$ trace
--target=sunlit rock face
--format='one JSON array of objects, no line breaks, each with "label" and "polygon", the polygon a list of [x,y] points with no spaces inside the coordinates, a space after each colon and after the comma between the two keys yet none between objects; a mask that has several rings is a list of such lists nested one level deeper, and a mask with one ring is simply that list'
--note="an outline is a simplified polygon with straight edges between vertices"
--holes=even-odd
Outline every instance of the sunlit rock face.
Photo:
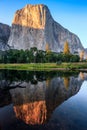
[{"label": "sunlit rock face", "polygon": [[[47,7],[43,5],[27,5],[22,9],[17,11],[14,17],[12,24],[22,25],[23,26],[32,28],[37,29],[44,29],[46,23],[46,19],[47,15],[50,17],[51,17],[50,13],[45,11],[48,11]],[[46,14],[47,13],[49,14]]]},{"label": "sunlit rock face", "polygon": [[10,34],[10,26],[0,23],[0,50],[4,50],[2,51],[9,49],[9,45],[7,44]]},{"label": "sunlit rock face", "polygon": [[83,49],[83,47],[78,37],[74,34],[69,31],[60,25],[59,23],[55,22],[51,15],[49,10],[47,6],[43,5],[39,4],[41,5],[26,5],[23,9],[17,10],[14,16],[14,18],[12,23],[11,34],[8,43],[12,48],[19,49],[29,49],[32,47],[36,47],[40,50],[45,50],[46,46],[46,44],[48,44],[51,51],[58,52],[63,51],[64,46],[64,42],[67,40],[69,43],[70,48],[71,52],[78,51],[78,52]]},{"label": "sunlit rock face", "polygon": [[[29,83],[24,82],[20,85],[23,86],[21,87],[26,86],[26,88],[17,88],[13,90],[10,90],[11,96],[12,96],[14,112],[15,112],[17,118],[22,120],[27,124],[35,125],[36,124],[43,124],[47,122],[51,116],[52,113],[55,109],[57,107],[66,100],[70,97],[74,95],[79,91],[82,84],[83,80],[79,80],[79,78],[78,77],[74,78],[75,77],[70,77],[64,78],[66,77],[61,78],[59,77],[55,77],[57,78],[50,79],[48,83],[48,81],[41,81],[43,82],[38,81],[36,85]],[[15,83],[16,85],[16,82]]]},{"label": "sunlit rock face", "polygon": [[16,90],[11,90],[12,97],[14,104],[14,110],[16,114],[16,117],[23,120],[26,124],[43,124],[43,122],[45,122],[47,113],[46,109],[45,94],[45,89],[46,89],[44,85],[45,85],[45,82],[41,83],[40,81],[37,85],[33,85],[30,83],[23,83],[22,85],[25,86],[25,84],[26,84],[26,88],[18,89],[20,88],[14,89]]},{"label": "sunlit rock face", "polygon": [[35,102],[29,103],[18,106],[14,106],[14,112],[16,113],[16,117],[19,119],[21,119],[27,124],[32,124],[30,125],[37,124],[43,124],[44,121],[45,123],[46,117],[46,105],[45,101],[37,101]]}]

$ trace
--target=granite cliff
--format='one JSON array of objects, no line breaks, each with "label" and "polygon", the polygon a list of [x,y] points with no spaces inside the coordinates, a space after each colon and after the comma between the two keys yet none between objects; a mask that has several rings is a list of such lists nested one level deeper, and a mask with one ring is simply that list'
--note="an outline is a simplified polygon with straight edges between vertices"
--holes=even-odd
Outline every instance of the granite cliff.
[{"label": "granite cliff", "polygon": [[46,46],[46,44],[48,44],[50,49],[51,50],[55,52],[59,52],[63,50],[65,40],[66,42],[66,39],[69,43],[70,48],[71,52],[79,51],[84,49],[79,38],[74,34],[69,31],[60,25],[59,23],[55,22],[51,15],[49,10],[47,6],[41,4],[39,5],[26,5],[23,9],[17,10],[14,16],[13,23],[12,21],[11,34],[8,42],[9,46],[10,46],[15,49],[25,49],[23,50],[29,49],[32,47],[36,47],[40,50],[45,50]]},{"label": "granite cliff", "polygon": [[9,45],[7,44],[10,34],[10,26],[9,26],[5,24],[0,23],[0,50],[5,50],[9,49]]}]

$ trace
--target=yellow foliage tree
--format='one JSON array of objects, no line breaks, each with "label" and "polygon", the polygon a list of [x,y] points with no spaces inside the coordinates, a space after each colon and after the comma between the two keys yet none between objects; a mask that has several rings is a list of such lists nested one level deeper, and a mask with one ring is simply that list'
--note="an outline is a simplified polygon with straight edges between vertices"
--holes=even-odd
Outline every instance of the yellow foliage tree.
[{"label": "yellow foliage tree", "polygon": [[46,52],[47,54],[51,54],[51,52],[48,42],[45,47]]},{"label": "yellow foliage tree", "polygon": [[67,41],[64,43],[64,49],[63,53],[65,54],[69,54],[70,52],[69,45]]},{"label": "yellow foliage tree", "polygon": [[49,45],[47,42],[45,48],[46,52],[48,52],[50,50]]},{"label": "yellow foliage tree", "polygon": [[80,53],[80,61],[82,61],[84,57],[84,51],[83,49]]}]

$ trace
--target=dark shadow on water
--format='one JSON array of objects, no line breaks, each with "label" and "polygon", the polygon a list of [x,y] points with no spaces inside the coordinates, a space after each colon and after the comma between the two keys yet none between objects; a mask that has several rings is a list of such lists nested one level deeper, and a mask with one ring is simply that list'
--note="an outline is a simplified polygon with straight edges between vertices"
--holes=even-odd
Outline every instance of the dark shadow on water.
[{"label": "dark shadow on water", "polygon": [[[50,120],[55,109],[59,107],[62,104],[68,99],[78,93],[81,87],[84,80],[87,80],[87,74],[85,73],[79,73],[81,74],[66,72],[68,73],[56,72],[42,72],[22,71],[17,71],[3,70],[1,71],[0,72],[0,124],[1,130],[28,130],[40,129],[42,130],[46,129],[47,130],[53,130],[57,129],[61,130],[61,126],[55,120],[55,123],[51,121],[51,123],[48,121]],[[72,126],[70,130],[73,130],[74,126]],[[79,127],[78,125],[78,129],[80,130]],[[66,130],[66,127],[65,129],[62,130]]]}]

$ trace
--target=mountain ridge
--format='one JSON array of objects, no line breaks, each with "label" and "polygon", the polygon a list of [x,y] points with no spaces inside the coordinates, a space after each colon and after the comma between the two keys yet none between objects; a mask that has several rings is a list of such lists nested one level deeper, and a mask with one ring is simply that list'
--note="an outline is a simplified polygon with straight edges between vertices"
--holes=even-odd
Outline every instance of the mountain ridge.
[{"label": "mountain ridge", "polygon": [[[10,34],[7,41],[6,45],[13,49],[18,49],[18,50],[22,49],[24,50],[29,49],[32,47],[37,47],[38,50],[45,50],[46,46],[46,44],[48,44],[51,51],[55,52],[59,52],[63,51],[65,41],[68,41],[71,53],[78,52],[78,53],[82,50],[84,50],[84,48],[78,36],[70,31],[66,28],[65,28],[59,23],[54,20],[51,14],[49,9],[46,5],[42,4],[37,4],[33,5],[31,4],[27,4],[25,7],[19,10],[17,10],[14,16],[12,23]],[[3,49],[0,46],[1,50]],[[6,50],[5,46],[4,49],[5,50]]]},{"label": "mountain ridge", "polygon": [[10,34],[10,29],[11,29],[9,25],[1,23],[0,24],[0,50],[4,50],[2,51],[9,49],[9,45],[7,44]]}]

